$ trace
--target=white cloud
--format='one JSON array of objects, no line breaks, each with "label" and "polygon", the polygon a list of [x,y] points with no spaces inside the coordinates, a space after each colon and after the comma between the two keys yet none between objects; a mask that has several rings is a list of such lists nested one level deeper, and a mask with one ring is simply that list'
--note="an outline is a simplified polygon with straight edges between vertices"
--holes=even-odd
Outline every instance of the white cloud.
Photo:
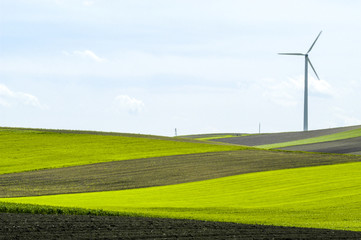
[{"label": "white cloud", "polygon": [[55,0],[55,2],[57,5],[61,5],[64,4],[64,0]]},{"label": "white cloud", "polygon": [[264,89],[266,89],[263,94],[263,96],[275,103],[282,106],[289,107],[296,106],[298,102],[299,96],[299,87],[297,81],[292,80],[294,79],[289,79],[288,81],[284,81],[278,82],[276,80],[272,79],[265,79],[264,82]]},{"label": "white cloud", "polygon": [[95,2],[94,1],[86,0],[87,1],[83,1],[83,5],[87,6],[91,6],[95,4]]},{"label": "white cloud", "polygon": [[325,97],[332,97],[336,95],[336,93],[330,84],[326,81],[322,79],[318,80],[314,78],[310,78],[310,91],[317,94],[317,95],[321,95]]},{"label": "white cloud", "polygon": [[[357,118],[357,113],[354,112],[356,111],[350,111],[346,109],[339,107],[332,107],[334,116],[335,114],[336,119],[338,119],[340,123],[339,125],[341,126],[345,126],[360,125],[361,123],[361,119]],[[350,116],[351,115],[353,116]]]},{"label": "white cloud", "polygon": [[346,126],[361,125],[361,120],[355,117],[344,115],[337,115],[337,116],[341,121],[342,119],[343,124],[340,126]]},{"label": "white cloud", "polygon": [[69,0],[55,0],[55,4],[62,6],[64,6],[64,5],[69,7],[73,7],[78,5],[78,7],[80,3],[81,4],[84,6],[91,6],[95,4],[95,1],[91,0],[76,1],[72,0],[71,1]]},{"label": "white cloud", "polygon": [[98,56],[93,52],[89,50],[86,50],[82,51],[74,51],[74,55],[84,57],[89,58],[97,62],[101,62],[105,61],[105,59]]},{"label": "white cloud", "polygon": [[[290,78],[287,80],[278,82],[273,79],[268,79],[264,80],[265,91],[263,95],[268,98],[272,101],[280,105],[285,106],[295,106],[300,101],[300,97],[304,95],[304,76],[300,76],[296,78]],[[336,92],[328,82],[323,79],[319,80],[309,76],[309,96],[314,95],[320,97],[332,97],[336,96]]]},{"label": "white cloud", "polygon": [[10,107],[18,104],[27,105],[43,109],[47,108],[46,106],[41,104],[37,97],[27,93],[19,92],[15,92],[11,90],[6,86],[2,84],[0,84],[0,105],[7,107]]},{"label": "white cloud", "polygon": [[91,50],[87,50],[81,51],[76,50],[71,53],[64,51],[63,50],[63,54],[67,55],[68,56],[76,56],[88,59],[90,59],[97,62],[103,62],[107,60],[98,56],[93,52]]},{"label": "white cloud", "polygon": [[[319,80],[311,76],[310,75],[308,79],[309,89],[309,94],[314,94],[320,96],[328,97],[335,96],[335,92],[331,86],[328,82],[322,79]],[[305,76],[301,75],[299,77],[295,78],[289,78],[287,82],[288,82],[288,87],[293,88],[300,90],[304,90],[304,77]]]},{"label": "white cloud", "polygon": [[121,111],[126,111],[131,114],[138,114],[143,111],[145,105],[144,105],[143,101],[140,100],[129,96],[127,95],[119,95],[115,97],[114,102],[116,108]]}]

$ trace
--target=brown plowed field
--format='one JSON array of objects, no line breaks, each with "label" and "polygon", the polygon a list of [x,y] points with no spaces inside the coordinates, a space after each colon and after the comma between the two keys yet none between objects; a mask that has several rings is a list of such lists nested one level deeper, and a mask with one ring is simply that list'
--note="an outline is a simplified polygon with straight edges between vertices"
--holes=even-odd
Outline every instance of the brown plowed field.
[{"label": "brown plowed field", "polygon": [[202,138],[217,137],[228,135],[237,136],[245,135],[247,133],[212,133],[210,134],[202,134],[188,135],[184,135],[179,137],[179,138],[194,139]]},{"label": "brown plowed field", "polygon": [[195,154],[141,159],[94,164],[56,169],[51,169],[27,172],[0,175],[0,197],[11,197],[55,194],[99,191],[116,190],[166,185],[197,181],[240,174],[263,171],[341,163],[361,161],[361,156],[352,156],[320,154],[275,151],[257,150],[244,150],[242,151],[237,151]]},{"label": "brown plowed field", "polygon": [[231,223],[209,222],[201,221],[132,217],[104,216],[60,215],[15,214],[4,213],[0,213],[0,239],[35,239],[39,240],[46,239],[287,239],[291,240],[298,239],[361,239],[361,232],[340,231],[321,229],[315,229],[253,225]]},{"label": "brown plowed field", "polygon": [[295,132],[278,133],[264,134],[257,134],[245,136],[237,137],[225,138],[211,140],[213,141],[227,143],[242,145],[250,146],[254,146],[268,144],[278,143],[291,141],[304,139],[308,138],[317,137],[325,135],[337,133],[350,130],[361,128],[360,124],[359,126],[354,126],[338,128],[326,129],[309,131],[303,132],[305,131]]},{"label": "brown plowed field", "polygon": [[361,151],[361,137],[355,137],[357,138],[352,138],[346,139],[327,142],[318,143],[301,145],[287,147],[281,148],[279,148],[285,150],[300,151],[314,152],[335,153],[351,153],[356,154]]}]

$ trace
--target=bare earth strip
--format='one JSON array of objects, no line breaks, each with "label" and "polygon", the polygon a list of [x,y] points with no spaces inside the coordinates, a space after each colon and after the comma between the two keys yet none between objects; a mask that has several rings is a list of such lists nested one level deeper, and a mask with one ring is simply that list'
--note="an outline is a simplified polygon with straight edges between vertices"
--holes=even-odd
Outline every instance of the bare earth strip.
[{"label": "bare earth strip", "polygon": [[0,197],[8,197],[31,196],[54,194],[87,192],[117,190],[146,187],[176,184],[210,179],[240,174],[263,171],[341,163],[361,161],[361,156],[320,154],[275,151],[259,150],[245,150],[241,151],[222,152],[182,155],[102,163],[72,167],[0,175]]},{"label": "bare earth strip", "polygon": [[317,130],[303,132],[290,132],[282,133],[260,134],[256,134],[245,136],[228,138],[216,139],[211,141],[214,141],[249,146],[253,146],[269,144],[285,142],[298,140],[322,136],[356,129],[361,128],[359,124],[358,126],[354,126],[338,128],[327,129]]},{"label": "bare earth strip", "polygon": [[189,220],[130,217],[106,216],[63,215],[14,214],[4,213],[0,213],[0,239],[110,239],[291,239],[361,239],[361,232],[340,231],[321,229],[283,227],[239,224],[233,223],[210,222]]},{"label": "bare earth strip", "polygon": [[345,139],[327,142],[318,143],[301,145],[287,147],[281,148],[280,149],[286,150],[301,151],[314,152],[335,153],[340,153],[359,154],[360,156],[361,148],[361,137],[357,137],[355,138]]}]

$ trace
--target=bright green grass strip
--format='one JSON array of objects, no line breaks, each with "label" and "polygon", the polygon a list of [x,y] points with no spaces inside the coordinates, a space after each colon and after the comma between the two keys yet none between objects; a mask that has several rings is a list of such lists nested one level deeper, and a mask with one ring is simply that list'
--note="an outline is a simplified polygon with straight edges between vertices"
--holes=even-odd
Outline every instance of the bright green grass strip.
[{"label": "bright green grass strip", "polygon": [[237,137],[234,135],[219,135],[217,136],[208,137],[200,138],[196,138],[196,140],[204,140],[202,141],[211,140],[225,138]]},{"label": "bright green grass strip", "polygon": [[137,214],[149,216],[235,222],[244,223],[318,228],[339,229],[357,231],[361,231],[361,163],[344,164],[283,170],[246,174],[204,181],[158,187],[118,191],[57,195],[49,196],[0,199],[0,201],[69,207],[79,207],[93,209],[101,209],[107,211],[117,211],[123,214]]},{"label": "bright green grass strip", "polygon": [[250,134],[242,134],[232,135],[228,134],[230,135],[219,135],[207,137],[195,138],[195,140],[204,140],[202,141],[212,140],[226,138],[238,137],[252,135]]},{"label": "bright green grass strip", "polygon": [[174,140],[165,140],[137,137],[111,136],[83,134],[55,133],[49,132],[6,129],[0,129],[0,174],[25,171],[48,168],[58,168],[68,166],[82,165],[95,163],[142,158],[209,152],[225,151],[245,149],[244,147],[178,141]]},{"label": "bright green grass strip", "polygon": [[338,133],[317,137],[304,139],[293,141],[279,143],[263,145],[256,146],[258,147],[267,149],[278,148],[293,146],[300,145],[316,143],[331,141],[339,140],[357,137],[361,137],[361,128],[357,129],[356,129]]}]

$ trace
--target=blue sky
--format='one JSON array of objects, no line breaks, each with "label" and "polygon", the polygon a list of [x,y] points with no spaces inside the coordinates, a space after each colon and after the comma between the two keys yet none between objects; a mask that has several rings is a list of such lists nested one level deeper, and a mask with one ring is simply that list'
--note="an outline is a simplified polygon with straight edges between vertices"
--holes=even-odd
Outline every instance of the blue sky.
[{"label": "blue sky", "polygon": [[128,0],[0,0],[0,126],[95,130],[140,133],[172,136],[176,127],[179,134],[223,132],[257,133],[259,122],[263,132],[301,131],[303,127],[303,89],[304,59],[300,57],[276,55],[280,52],[306,52],[319,32],[324,31],[310,54],[310,58],[320,77],[320,82],[310,71],[309,114],[309,129],[316,129],[361,124],[361,113],[359,109],[361,82],[360,76],[361,36],[361,1],[342,1],[278,0],[274,1],[210,0]]}]

